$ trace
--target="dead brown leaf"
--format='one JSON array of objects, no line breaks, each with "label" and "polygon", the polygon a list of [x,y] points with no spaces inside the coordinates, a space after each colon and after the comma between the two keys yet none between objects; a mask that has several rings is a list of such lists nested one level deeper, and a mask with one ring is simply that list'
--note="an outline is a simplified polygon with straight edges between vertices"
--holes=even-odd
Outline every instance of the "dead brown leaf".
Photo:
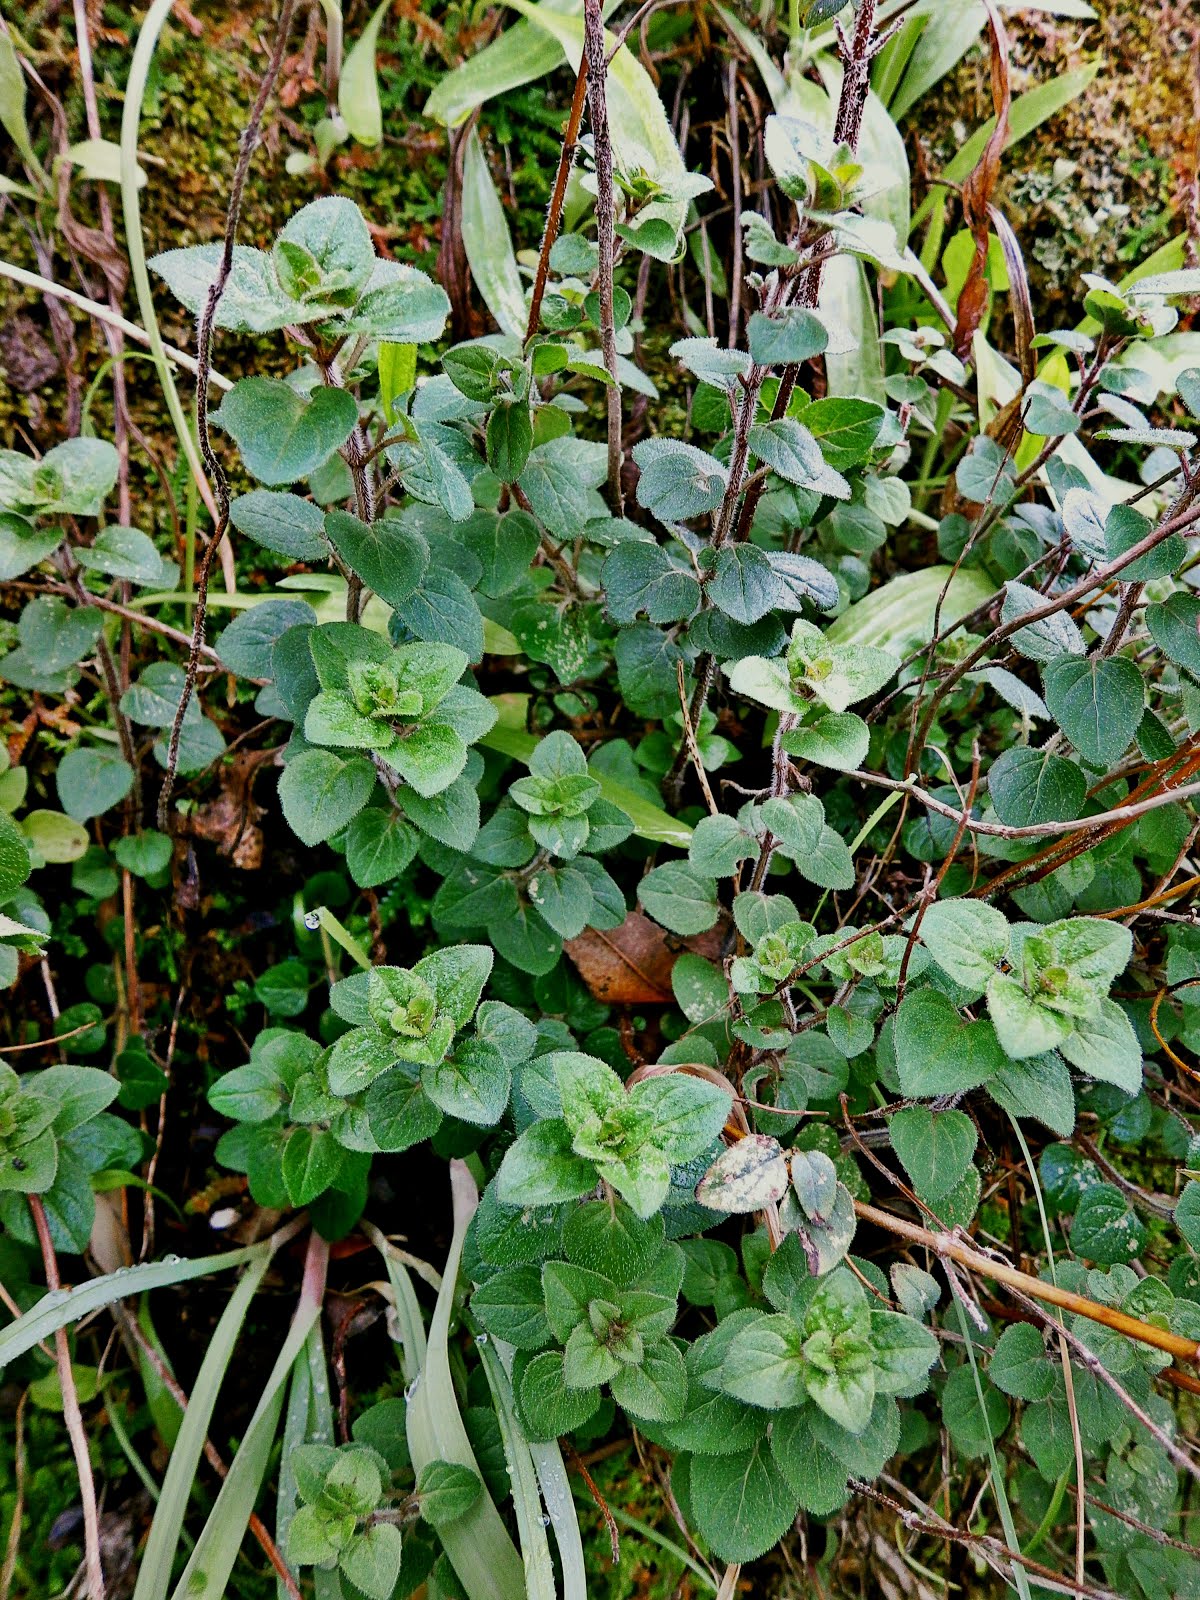
[{"label": "dead brown leaf", "polygon": [[672,1002],[671,972],[678,955],[687,950],[717,962],[721,960],[722,927],[683,940],[671,935],[639,911],[633,911],[617,929],[603,931],[587,928],[578,938],[565,942],[564,949],[594,997],[613,1005],[666,1004]]},{"label": "dead brown leaf", "polygon": [[124,254],[104,231],[82,224],[75,216],[70,205],[68,180],[65,176],[59,182],[57,221],[66,241],[81,257],[98,267],[118,302],[123,295],[128,281],[129,265]]},{"label": "dead brown leaf", "polygon": [[221,768],[221,790],[217,798],[196,810],[188,820],[188,830],[195,836],[216,843],[221,853],[231,857],[234,865],[244,870],[254,870],[262,866],[263,838],[259,822],[264,812],[253,797],[252,788],[258,771],[267,759],[273,758],[274,751],[262,752],[238,752],[230,762]]},{"label": "dead brown leaf", "polygon": [[966,359],[986,309],[988,296],[986,270],[988,253],[989,209],[999,178],[1001,158],[1008,138],[1011,95],[1009,68],[1009,43],[1006,29],[993,0],[983,0],[988,15],[992,93],[996,124],[976,166],[963,185],[961,197],[965,224],[974,238],[974,254],[957,306],[954,346],[960,359]]}]

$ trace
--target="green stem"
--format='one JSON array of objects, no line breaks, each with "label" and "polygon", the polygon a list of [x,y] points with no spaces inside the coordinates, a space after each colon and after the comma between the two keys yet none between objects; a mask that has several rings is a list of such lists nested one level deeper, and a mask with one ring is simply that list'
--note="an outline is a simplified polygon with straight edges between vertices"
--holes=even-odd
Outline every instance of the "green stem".
[{"label": "green stem", "polygon": [[1048,1506],[1036,1530],[1025,1548],[1025,1554],[1032,1557],[1055,1524],[1065,1495],[1066,1484],[1072,1470],[1069,1464],[1058,1477]]},{"label": "green stem", "polygon": [[306,926],[311,925],[322,930],[346,951],[360,968],[368,971],[372,965],[369,955],[347,930],[343,924],[328,907],[322,906],[313,909],[306,914]]},{"label": "green stem", "polygon": [[610,1505],[609,1510],[614,1520],[664,1549],[677,1559],[700,1580],[706,1590],[716,1595],[717,1587],[711,1577],[685,1549],[652,1526],[637,1518],[615,1505]]},{"label": "green stem", "polygon": [[917,509],[922,511],[929,498],[934,465],[953,406],[954,396],[949,390],[941,389],[938,396],[933,430],[926,442],[915,490]]},{"label": "green stem", "polygon": [[[952,1291],[953,1302],[957,1314],[973,1376],[977,1399],[984,1429],[991,1472],[992,1489],[1009,1549],[1019,1555],[1021,1550],[987,1411],[969,1318],[958,1295]],[[1012,1581],[1022,1600],[1032,1600],[1027,1574],[1019,1562],[1012,1561]]]}]

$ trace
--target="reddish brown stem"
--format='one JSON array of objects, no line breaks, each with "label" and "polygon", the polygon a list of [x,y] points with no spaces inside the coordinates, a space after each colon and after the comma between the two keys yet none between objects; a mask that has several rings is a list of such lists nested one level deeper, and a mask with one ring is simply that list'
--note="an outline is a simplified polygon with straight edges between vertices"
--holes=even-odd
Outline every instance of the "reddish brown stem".
[{"label": "reddish brown stem", "polygon": [[[64,1418],[71,1444],[79,1480],[83,1515],[86,1571],[89,1600],[105,1600],[105,1584],[100,1548],[98,1507],[90,1456],[72,1367],[69,1343],[65,1329],[59,1328],[55,1334],[55,1354],[63,1405]],[[54,1292],[61,1288],[57,1259],[44,1206],[38,1195],[28,1195],[28,1202],[40,1246],[48,1290]]]},{"label": "reddish brown stem", "polygon": [[570,112],[564,134],[555,181],[549,205],[533,287],[526,333],[526,343],[537,334],[549,267],[549,256],[559,232],[567,185],[577,143],[586,96],[587,74],[587,53],[581,56]]}]

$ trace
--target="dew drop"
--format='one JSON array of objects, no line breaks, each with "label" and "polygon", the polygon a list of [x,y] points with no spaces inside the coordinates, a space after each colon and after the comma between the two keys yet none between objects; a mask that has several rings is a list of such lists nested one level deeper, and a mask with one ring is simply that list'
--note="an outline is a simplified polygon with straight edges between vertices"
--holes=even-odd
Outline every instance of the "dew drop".
[{"label": "dew drop", "polygon": [[488,1342],[489,1337],[487,1332],[485,1331],[475,1336],[474,1342],[478,1346],[485,1346]]},{"label": "dew drop", "polygon": [[320,911],[312,910],[305,913],[303,920],[305,928],[311,931],[319,930],[321,923]]},{"label": "dew drop", "polygon": [[420,1381],[419,1375],[404,1389],[404,1397],[407,1402],[411,1402],[419,1387]]}]

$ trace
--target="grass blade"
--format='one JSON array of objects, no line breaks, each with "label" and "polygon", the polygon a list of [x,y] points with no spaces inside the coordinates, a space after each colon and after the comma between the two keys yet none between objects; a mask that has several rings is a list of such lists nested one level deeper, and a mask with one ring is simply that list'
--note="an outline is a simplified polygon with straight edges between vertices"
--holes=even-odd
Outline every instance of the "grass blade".
[{"label": "grass blade", "polygon": [[[408,1442],[415,1473],[437,1459],[466,1466],[479,1475],[479,1469],[460,1415],[449,1364],[448,1337],[466,1230],[478,1203],[477,1188],[464,1162],[451,1161],[454,1229],[442,1284],[431,1324],[425,1361],[409,1398],[407,1417]],[[469,1512],[440,1530],[443,1546],[469,1600],[526,1600],[523,1563],[486,1488]]]},{"label": "grass blade", "polygon": [[[624,43],[609,56],[606,85],[613,146],[618,165],[624,170],[646,169],[654,181],[669,191],[687,174],[676,138],[652,78]],[[507,4],[556,40],[571,67],[577,74],[584,46],[583,18],[566,15],[526,0],[506,0]],[[688,206],[682,202],[656,200],[639,211],[639,220],[652,218],[666,222],[675,229],[677,248]],[[611,52],[616,40],[606,34],[607,47]],[[659,259],[670,259],[669,253]]]},{"label": "grass blade", "polygon": [[173,1593],[174,1600],[222,1600],[266,1471],[283,1401],[284,1386],[295,1362],[304,1356],[305,1342],[322,1309],[329,1246],[315,1233],[310,1236],[303,1286],[292,1324],[232,1464],[195,1547]]},{"label": "grass blade", "polygon": [[507,1346],[496,1347],[485,1336],[477,1342],[481,1363],[490,1388],[509,1473],[524,1568],[527,1600],[555,1600],[554,1572],[542,1516],[542,1503],[538,1479],[529,1445],[517,1416],[509,1374],[513,1350]]},{"label": "grass blade", "polygon": [[530,1441],[529,1450],[537,1474],[543,1500],[556,1537],[563,1580],[563,1600],[587,1600],[587,1583],[581,1534],[574,1500],[559,1446],[556,1442],[538,1443]]},{"label": "grass blade", "polygon": [[463,171],[461,234],[471,274],[487,307],[504,333],[523,339],[527,314],[524,288],[517,264],[503,207],[490,174],[477,129],[472,129],[466,141]]},{"label": "grass blade", "polygon": [[270,1252],[258,1247],[260,1254],[234,1290],[215,1329],[185,1412],[163,1482],[158,1506],[145,1547],[133,1600],[165,1600],[183,1523],[215,1404],[248,1309],[270,1262]]},{"label": "grass blade", "polygon": [[376,60],[377,41],[384,18],[392,0],[383,0],[370,17],[362,33],[346,56],[341,74],[338,97],[339,110],[349,132],[360,143],[371,147],[381,142],[383,134],[383,119]]},{"label": "grass blade", "polygon": [[126,250],[139,310],[166,403],[179,443],[202,498],[215,517],[215,506],[194,435],[183,409],[157,319],[146,260],[141,222],[139,179],[143,174],[137,159],[141,114],[159,36],[172,12],[175,0],[153,0],[139,31],[125,90],[120,139],[121,190]]},{"label": "grass blade", "polygon": [[[298,1504],[298,1492],[292,1465],[294,1451],[306,1442],[334,1444],[332,1409],[328,1391],[324,1346],[320,1325],[317,1321],[309,1331],[303,1354],[293,1365],[284,1426],[283,1448],[280,1461],[275,1536],[276,1545],[286,1554],[288,1530]],[[334,1572],[314,1567],[312,1574],[316,1600],[338,1600],[337,1578]],[[288,1600],[288,1592],[282,1581],[278,1580],[279,1600]]]},{"label": "grass blade", "polygon": [[[441,79],[426,102],[423,114],[449,128],[464,122],[471,112],[495,96],[533,81],[563,65],[566,53],[554,37],[521,20]],[[582,9],[582,0],[543,0],[545,9],[578,16]],[[605,0],[604,17],[616,10],[617,0]]]},{"label": "grass blade", "polygon": [[124,1269],[93,1279],[70,1290],[48,1293],[23,1315],[0,1332],[0,1369],[62,1328],[103,1307],[152,1289],[167,1287],[246,1264],[265,1260],[297,1231],[295,1226],[262,1243],[217,1255],[184,1260],[166,1260]]},{"label": "grass blade", "polygon": [[[1008,1547],[1019,1555],[1021,1550],[991,1427],[988,1416],[969,1318],[958,1294],[954,1293],[952,1297],[962,1333],[973,1376],[977,1400],[986,1440],[991,1472],[991,1484]],[[1011,1564],[1012,1580],[1021,1600],[1031,1600],[1029,1581],[1024,1567],[1014,1560]]]},{"label": "grass blade", "polygon": [[394,1297],[394,1308],[402,1353],[402,1368],[406,1384],[411,1384],[420,1374],[425,1364],[427,1345],[424,1323],[411,1278],[403,1261],[380,1230],[365,1220],[359,1225],[383,1256]]}]

